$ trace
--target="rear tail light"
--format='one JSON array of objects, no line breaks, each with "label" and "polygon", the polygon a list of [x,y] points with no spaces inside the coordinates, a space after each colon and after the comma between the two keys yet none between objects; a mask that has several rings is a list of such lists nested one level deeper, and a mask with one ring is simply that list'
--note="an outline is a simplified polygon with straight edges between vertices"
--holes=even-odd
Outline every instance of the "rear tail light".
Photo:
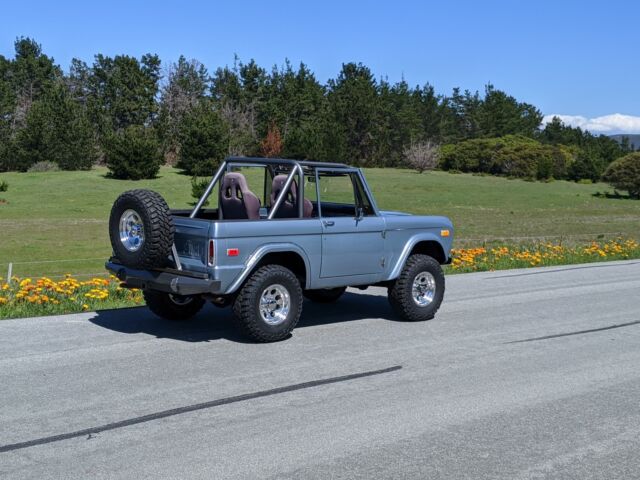
[{"label": "rear tail light", "polygon": [[215,255],[214,240],[210,238],[208,246],[208,255],[207,262],[209,266],[213,266],[214,265]]}]

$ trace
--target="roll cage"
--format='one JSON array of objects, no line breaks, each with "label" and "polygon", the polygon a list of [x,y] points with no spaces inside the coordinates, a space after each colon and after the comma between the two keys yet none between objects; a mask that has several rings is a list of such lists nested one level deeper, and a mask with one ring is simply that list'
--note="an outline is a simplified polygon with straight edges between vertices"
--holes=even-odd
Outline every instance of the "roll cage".
[{"label": "roll cage", "polygon": [[[285,199],[297,173],[300,180],[297,186],[297,194],[299,199],[304,199],[304,180],[305,176],[314,178],[318,205],[318,216],[322,216],[319,185],[319,171],[324,175],[330,175],[334,173],[338,175],[354,173],[358,176],[360,185],[353,184],[356,203],[356,217],[361,216],[362,207],[365,203],[363,196],[366,196],[375,216],[379,215],[378,210],[370,190],[361,170],[344,164],[326,162],[300,161],[289,159],[249,157],[226,157],[211,179],[204,192],[189,215],[189,218],[195,218],[207,200],[226,173],[230,172],[232,168],[245,167],[266,167],[272,179],[279,174],[287,174],[287,180],[271,208],[266,219],[270,220],[274,218],[279,208]],[[298,219],[303,218],[303,202],[299,200],[297,204],[298,212]],[[267,178],[265,174],[265,197],[267,186]]]}]

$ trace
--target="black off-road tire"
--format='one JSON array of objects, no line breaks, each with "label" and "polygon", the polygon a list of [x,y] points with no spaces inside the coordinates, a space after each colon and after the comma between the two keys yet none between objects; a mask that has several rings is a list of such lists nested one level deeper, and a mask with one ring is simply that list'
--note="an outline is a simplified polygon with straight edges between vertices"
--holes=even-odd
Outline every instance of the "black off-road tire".
[{"label": "black off-road tire", "polygon": [[[112,207],[109,223],[109,233],[112,247],[116,258],[125,266],[143,269],[166,266],[167,258],[170,254],[174,240],[175,228],[169,207],[161,195],[153,191],[139,189],[125,192],[119,196]],[[130,251],[121,243],[119,226],[122,215],[126,210],[132,210],[136,212],[142,221],[144,237],[142,244],[136,251]]]},{"label": "black off-road tire", "polygon": [[[399,276],[395,281],[388,289],[388,298],[391,305],[396,314],[403,319],[409,321],[423,321],[432,319],[439,308],[444,296],[445,286],[445,280],[443,271],[439,263],[433,258],[427,255],[419,254],[414,254],[408,258]],[[434,277],[436,290],[432,301],[427,305],[421,306],[413,300],[412,290],[414,281],[420,272],[428,272]]]},{"label": "black off-road tire", "polygon": [[[279,265],[267,265],[261,267],[252,274],[239,291],[233,306],[234,319],[240,330],[248,337],[254,341],[263,343],[279,341],[287,338],[298,323],[302,310],[303,295],[299,280],[289,269]],[[260,311],[260,303],[262,294],[266,288],[276,284],[281,285],[288,291],[290,309],[284,321],[276,325],[271,325],[262,318]]]},{"label": "black off-road tire", "polygon": [[314,302],[321,303],[333,303],[337,301],[344,293],[346,291],[346,287],[338,287],[336,288],[321,289],[309,290],[305,290],[303,293],[306,298]]},{"label": "black off-road tire", "polygon": [[190,319],[200,311],[205,303],[204,299],[198,296],[181,296],[155,291],[147,290],[142,292],[148,307],[153,313],[162,318],[175,321],[181,321]]}]

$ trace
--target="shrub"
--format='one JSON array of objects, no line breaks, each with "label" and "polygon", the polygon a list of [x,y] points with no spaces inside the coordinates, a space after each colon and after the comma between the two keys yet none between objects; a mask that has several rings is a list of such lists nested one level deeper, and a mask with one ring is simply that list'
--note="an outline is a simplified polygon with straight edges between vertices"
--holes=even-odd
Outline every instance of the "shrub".
[{"label": "shrub", "polygon": [[269,127],[266,135],[260,144],[260,152],[263,157],[274,158],[279,157],[283,149],[283,140],[278,126],[273,121]]},{"label": "shrub", "polygon": [[[206,178],[204,179],[199,179],[198,177],[194,176],[191,181],[192,191],[192,196],[196,202],[201,198],[211,180]],[[209,204],[209,199],[204,204],[205,206]]]},{"label": "shrub", "polygon": [[602,174],[603,170],[603,166],[601,161],[593,151],[589,150],[581,150],[578,154],[576,160],[573,162],[568,170],[568,178],[575,181],[586,179],[590,180],[594,182],[598,181]]},{"label": "shrub", "polygon": [[107,165],[113,178],[134,180],[155,178],[159,170],[162,161],[162,157],[158,140],[153,130],[146,127],[134,125],[119,133],[112,134],[105,139],[104,149]]},{"label": "shrub", "polygon": [[552,159],[552,176],[556,179],[564,179],[568,177],[568,173],[580,150],[576,147],[561,145],[556,145],[554,146],[550,146]]},{"label": "shrub", "polygon": [[414,169],[419,173],[421,173],[426,170],[433,170],[438,164],[438,160],[440,153],[439,145],[429,140],[428,141],[418,142],[413,142],[403,150],[403,155],[408,166]]},{"label": "shrub", "polygon": [[616,189],[627,191],[631,198],[640,199],[640,152],[635,152],[624,156],[616,160],[609,165],[601,179],[611,184]]},{"label": "shrub", "polygon": [[222,159],[226,156],[229,146],[228,132],[219,114],[206,102],[184,116],[179,127],[180,149],[178,162],[176,166],[191,175],[210,175]]},{"label": "shrub", "polygon": [[493,150],[488,139],[474,139],[461,142],[454,145],[446,145],[441,149],[440,166],[445,170],[457,170],[463,172],[482,172],[491,173],[491,166]]},{"label": "shrub", "polygon": [[9,185],[6,181],[2,180],[0,182],[0,192],[6,192],[8,189]]},{"label": "shrub", "polygon": [[59,171],[60,169],[56,163],[49,161],[40,161],[30,166],[27,172],[46,172]]},{"label": "shrub", "polygon": [[572,161],[572,153],[564,147],[562,148],[556,146],[544,145],[537,141],[526,137],[515,135],[508,135],[498,138],[473,139],[461,142],[455,145],[448,145],[442,148],[441,163],[442,168],[449,171],[456,170],[467,172],[497,174],[512,177],[534,179],[565,178],[568,166]]},{"label": "shrub", "polygon": [[538,146],[531,146],[519,145],[501,148],[495,152],[493,161],[494,167],[499,168],[500,173],[510,177],[523,178],[533,178],[537,177],[539,164],[548,160],[543,158],[544,154]]}]

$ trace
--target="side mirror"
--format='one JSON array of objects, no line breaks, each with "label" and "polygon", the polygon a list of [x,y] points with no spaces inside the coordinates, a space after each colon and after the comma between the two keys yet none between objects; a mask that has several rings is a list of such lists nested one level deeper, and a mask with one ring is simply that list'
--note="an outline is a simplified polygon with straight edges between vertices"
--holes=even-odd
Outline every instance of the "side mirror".
[{"label": "side mirror", "polygon": [[357,207],[356,210],[356,220],[359,221],[364,217],[364,209],[361,207]]}]

